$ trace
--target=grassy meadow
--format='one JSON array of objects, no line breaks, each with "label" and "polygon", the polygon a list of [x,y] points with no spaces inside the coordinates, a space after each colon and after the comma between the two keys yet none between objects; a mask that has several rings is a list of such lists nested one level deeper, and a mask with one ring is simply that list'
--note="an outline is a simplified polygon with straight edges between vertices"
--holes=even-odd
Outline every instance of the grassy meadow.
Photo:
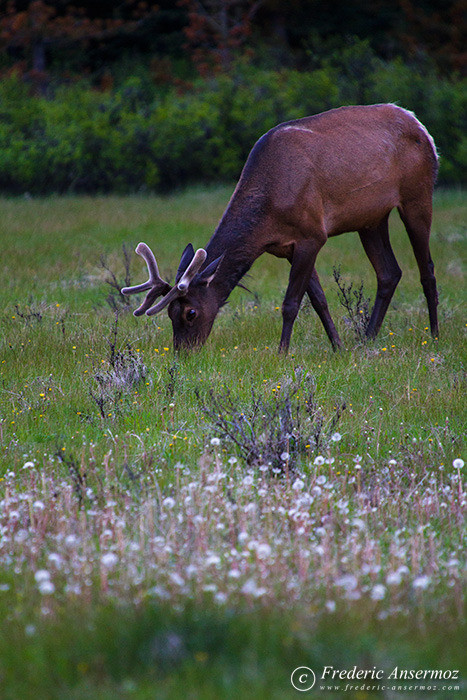
[{"label": "grassy meadow", "polygon": [[[237,288],[222,311],[203,350],[175,356],[168,316],[133,318],[138,299],[121,300],[113,285],[129,284],[124,251],[128,251],[132,285],[147,279],[145,263],[132,252],[139,241],[146,241],[156,254],[162,276],[172,281],[185,244],[205,245],[230,198],[230,189],[192,189],[173,196],[7,198],[1,199],[0,445],[0,698],[296,698],[289,678],[295,667],[377,668],[460,669],[466,684],[463,578],[465,571],[465,395],[465,292],[462,263],[466,248],[467,197],[461,190],[436,192],[431,248],[440,296],[440,339],[430,339],[426,306],[409,240],[396,213],[391,215],[391,241],[403,275],[377,340],[364,345],[358,338],[359,312],[355,289],[373,300],[376,280],[355,232],[329,241],[318,257],[317,269],[345,349],[334,353],[310,304],[305,302],[295,325],[289,356],[278,356],[282,300],[288,279],[288,264],[267,255],[258,260],[243,282],[250,291]],[[397,698],[407,693],[396,688],[331,692],[331,696]],[[332,271],[338,268],[350,302],[350,311],[341,304]],[[460,697],[440,683],[429,697]],[[311,697],[330,697],[318,682]]]}]

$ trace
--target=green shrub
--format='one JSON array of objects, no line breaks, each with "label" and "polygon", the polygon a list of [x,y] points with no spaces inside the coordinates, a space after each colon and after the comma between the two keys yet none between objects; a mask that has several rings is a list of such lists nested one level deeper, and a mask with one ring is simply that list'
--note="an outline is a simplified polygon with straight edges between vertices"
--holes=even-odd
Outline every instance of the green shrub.
[{"label": "green shrub", "polygon": [[321,67],[308,72],[289,69],[274,71],[240,65],[233,74],[200,81],[182,95],[174,89],[159,93],[148,90],[140,78],[131,78],[112,92],[100,93],[84,85],[64,86],[56,90],[53,98],[31,97],[26,86],[17,79],[9,78],[0,82],[0,190],[7,193],[130,192],[145,190],[168,190],[196,181],[236,180],[251,148],[260,135],[281,122],[319,112],[342,104],[384,102],[395,102],[415,112],[432,134],[441,154],[440,182],[461,183],[465,177],[467,158],[465,127],[467,100],[465,81],[440,79],[431,66],[409,67],[399,59],[386,63],[375,57],[366,42],[354,42],[321,61]]}]

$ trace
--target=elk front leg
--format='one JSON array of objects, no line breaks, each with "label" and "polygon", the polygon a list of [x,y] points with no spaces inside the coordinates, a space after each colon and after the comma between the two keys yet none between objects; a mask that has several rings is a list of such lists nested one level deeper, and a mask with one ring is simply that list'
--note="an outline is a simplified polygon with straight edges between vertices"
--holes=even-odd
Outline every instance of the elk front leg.
[{"label": "elk front leg", "polygon": [[320,283],[318,275],[315,268],[314,268],[306,291],[313,307],[321,321],[334,350],[336,350],[341,347],[341,341],[330,314],[326,298]]},{"label": "elk front leg", "polygon": [[296,318],[304,295],[308,288],[313,271],[317,254],[322,246],[314,241],[307,241],[295,245],[291,263],[291,268],[289,278],[289,282],[282,306],[282,313],[283,321],[282,332],[279,347],[279,352],[287,353],[289,346],[294,322]]}]

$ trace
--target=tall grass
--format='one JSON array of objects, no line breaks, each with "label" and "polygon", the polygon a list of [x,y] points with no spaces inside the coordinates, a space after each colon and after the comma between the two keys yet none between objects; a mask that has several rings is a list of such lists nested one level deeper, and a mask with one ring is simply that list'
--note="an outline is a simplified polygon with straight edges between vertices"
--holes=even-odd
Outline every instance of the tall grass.
[{"label": "tall grass", "polygon": [[[391,241],[404,274],[377,341],[364,345],[357,339],[340,301],[332,270],[339,265],[341,279],[374,296],[374,275],[353,233],[329,241],[318,259],[318,270],[345,347],[334,354],[311,308],[305,303],[295,326],[289,357],[276,354],[281,324],[280,306],[287,282],[288,264],[265,255],[255,264],[243,290],[235,289],[201,352],[177,356],[172,352],[171,325],[166,315],[136,320],[108,282],[109,269],[124,283],[125,261],[122,249],[145,239],[157,253],[162,275],[172,279],[185,244],[205,245],[228,200],[228,189],[192,190],[172,197],[3,199],[1,220],[0,451],[0,607],[5,623],[0,656],[0,682],[10,697],[30,697],[36,680],[44,697],[155,697],[187,697],[182,688],[191,682],[194,697],[287,697],[291,670],[301,664],[391,664],[405,654],[413,663],[450,665],[462,630],[463,512],[465,501],[461,463],[465,431],[464,334],[462,256],[465,250],[465,194],[453,191],[437,192],[431,245],[440,291],[440,339],[436,343],[429,335],[425,302],[409,241],[397,216],[391,217]],[[133,255],[130,273],[135,284],[146,276],[140,259]],[[441,647],[429,641],[429,630],[442,624],[447,631]],[[27,657],[31,674],[21,673]]]}]

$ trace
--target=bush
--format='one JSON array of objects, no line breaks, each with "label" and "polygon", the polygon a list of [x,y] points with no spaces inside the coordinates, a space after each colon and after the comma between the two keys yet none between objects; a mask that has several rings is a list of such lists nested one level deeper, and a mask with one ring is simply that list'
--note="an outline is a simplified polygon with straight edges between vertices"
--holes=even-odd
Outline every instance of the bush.
[{"label": "bush", "polygon": [[356,42],[321,61],[321,67],[307,72],[288,69],[277,71],[240,66],[235,73],[200,81],[183,95],[173,89],[160,94],[144,89],[140,78],[129,78],[120,88],[108,93],[97,92],[84,85],[65,86],[57,89],[53,98],[31,97],[26,86],[15,78],[4,79],[0,84],[0,189],[5,193],[122,192],[168,190],[196,181],[207,182],[236,179],[251,148],[260,135],[280,122],[319,112],[342,104],[394,102],[414,111],[432,134],[441,154],[440,182],[459,183],[465,178],[467,155],[464,116],[467,112],[465,81],[450,81],[439,78],[429,64],[415,69],[408,67],[399,59],[387,63],[375,57],[368,45]]}]

